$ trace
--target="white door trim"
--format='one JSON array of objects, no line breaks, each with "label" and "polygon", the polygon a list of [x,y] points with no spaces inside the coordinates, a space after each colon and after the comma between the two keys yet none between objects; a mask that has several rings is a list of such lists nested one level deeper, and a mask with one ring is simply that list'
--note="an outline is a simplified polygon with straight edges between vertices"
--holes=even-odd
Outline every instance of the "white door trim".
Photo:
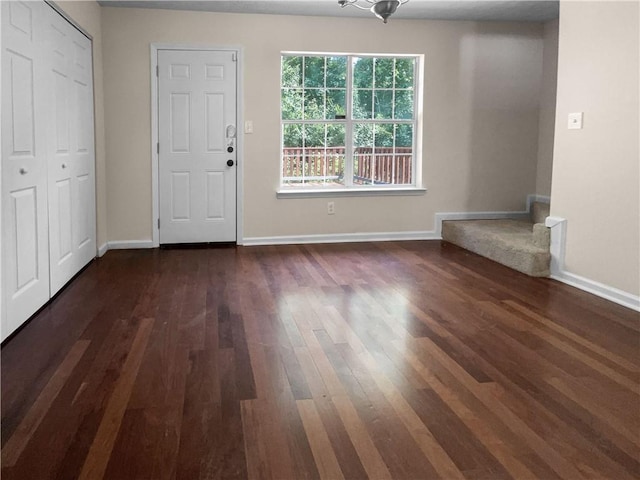
[{"label": "white door trim", "polygon": [[158,97],[158,78],[156,73],[158,64],[158,50],[189,50],[212,51],[234,51],[237,56],[237,83],[236,87],[237,97],[237,140],[236,203],[236,243],[241,246],[243,237],[243,185],[244,159],[243,74],[243,56],[244,50],[242,46],[231,46],[191,45],[156,43],[151,43],[150,48],[151,110],[151,153],[152,175],[152,241],[153,247],[159,247],[159,231],[158,227],[159,209],[159,157],[157,147],[159,140]]}]

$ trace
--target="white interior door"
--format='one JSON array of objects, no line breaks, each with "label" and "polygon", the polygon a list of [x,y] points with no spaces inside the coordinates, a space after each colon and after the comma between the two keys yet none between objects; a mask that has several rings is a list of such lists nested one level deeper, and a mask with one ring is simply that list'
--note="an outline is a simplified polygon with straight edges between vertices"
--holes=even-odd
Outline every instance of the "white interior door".
[{"label": "white interior door", "polygon": [[49,244],[51,288],[51,295],[55,293],[85,265],[95,256],[96,249],[95,216],[94,146],[91,41],[52,10],[44,26],[47,37],[46,47],[48,59],[47,82],[49,86],[49,114],[47,142],[48,160]]},{"label": "white interior door", "polygon": [[159,141],[159,236],[161,244],[180,243],[227,242],[236,240],[236,76],[236,53],[227,51],[158,50]]},{"label": "white interior door", "polygon": [[46,95],[41,83],[46,69],[39,47],[43,41],[42,34],[39,24],[49,8],[43,2],[0,2],[2,10],[2,205],[3,287],[5,315],[2,331],[3,339],[23,322],[49,299],[49,270],[47,224],[47,176],[46,153]]}]

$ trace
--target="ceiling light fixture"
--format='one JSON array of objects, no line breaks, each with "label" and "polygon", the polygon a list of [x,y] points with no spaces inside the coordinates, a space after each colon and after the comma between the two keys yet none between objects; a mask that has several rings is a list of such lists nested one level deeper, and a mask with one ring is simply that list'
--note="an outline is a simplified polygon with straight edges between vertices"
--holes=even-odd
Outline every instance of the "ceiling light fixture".
[{"label": "ceiling light fixture", "polygon": [[[351,6],[364,10],[369,10],[377,17],[381,19],[385,25],[391,15],[396,12],[397,8],[401,5],[408,2],[410,0],[338,0],[338,4],[342,7]],[[358,2],[366,2],[371,6],[363,6]]]}]

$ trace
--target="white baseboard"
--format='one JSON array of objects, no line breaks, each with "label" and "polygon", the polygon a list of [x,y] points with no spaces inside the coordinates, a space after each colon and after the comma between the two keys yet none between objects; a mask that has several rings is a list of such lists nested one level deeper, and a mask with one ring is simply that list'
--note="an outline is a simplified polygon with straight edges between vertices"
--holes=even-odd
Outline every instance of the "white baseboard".
[{"label": "white baseboard", "polygon": [[321,243],[361,242],[380,241],[425,240],[441,240],[442,221],[447,220],[502,219],[529,219],[529,206],[534,201],[549,201],[549,197],[544,197],[539,195],[529,194],[527,198],[527,211],[499,211],[435,213],[435,231],[429,231],[392,232],[370,233],[327,234],[265,237],[246,237],[242,239],[241,244],[246,246]]},{"label": "white baseboard", "polygon": [[385,241],[426,240],[436,240],[441,239],[432,231],[410,231],[408,232],[386,232],[364,233],[330,234],[308,235],[283,236],[263,237],[245,237],[242,241],[243,246],[274,245],[297,244],[330,243],[376,242]]},{"label": "white baseboard", "polygon": [[153,242],[150,238],[149,240],[140,240],[118,241],[112,241],[108,242],[108,250],[123,249],[144,249],[153,248]]},{"label": "white baseboard", "polygon": [[108,244],[108,242],[105,242],[105,243],[98,247],[98,251],[97,253],[98,257],[102,257],[108,250],[109,249]]},{"label": "white baseboard", "polygon": [[551,278],[608,300],[623,306],[640,312],[640,297],[598,282],[566,271],[561,271],[560,273],[551,275]]},{"label": "white baseboard", "polygon": [[608,300],[634,310],[640,311],[640,297],[618,289],[567,271],[565,269],[565,260],[566,238],[567,220],[561,217],[555,217],[551,216],[546,219],[545,225],[551,229],[551,243],[550,247],[551,257],[551,278]]}]

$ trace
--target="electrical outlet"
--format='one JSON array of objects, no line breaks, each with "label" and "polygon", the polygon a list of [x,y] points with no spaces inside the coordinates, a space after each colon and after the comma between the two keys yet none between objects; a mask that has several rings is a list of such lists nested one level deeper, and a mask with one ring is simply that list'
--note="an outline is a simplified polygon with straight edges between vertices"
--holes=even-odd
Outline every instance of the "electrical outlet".
[{"label": "electrical outlet", "polygon": [[335,202],[331,201],[327,203],[327,214],[330,215],[334,215],[335,213]]}]

